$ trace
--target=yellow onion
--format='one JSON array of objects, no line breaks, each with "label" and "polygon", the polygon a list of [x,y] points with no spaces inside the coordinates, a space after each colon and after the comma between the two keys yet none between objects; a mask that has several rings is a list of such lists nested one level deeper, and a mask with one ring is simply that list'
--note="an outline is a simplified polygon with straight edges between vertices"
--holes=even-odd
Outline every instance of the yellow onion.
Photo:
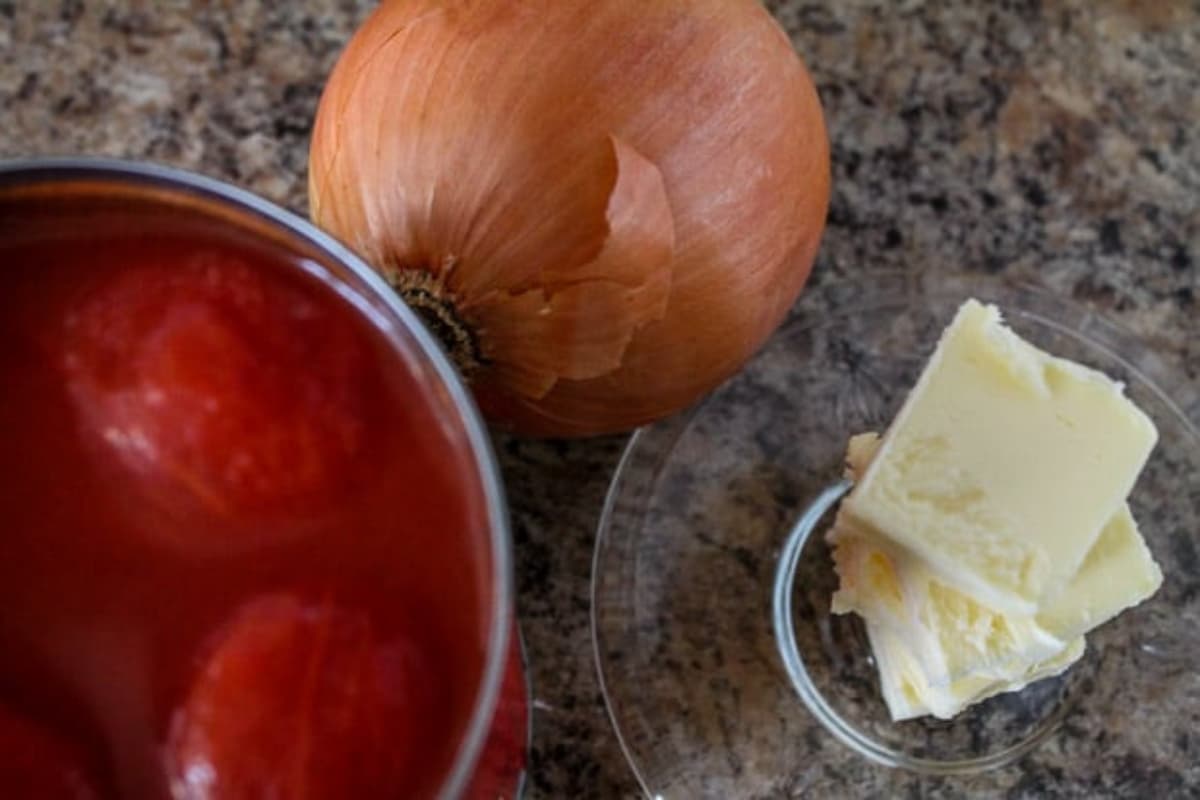
[{"label": "yellow onion", "polygon": [[328,81],[318,112],[310,154],[309,198],[314,221],[350,245],[386,277],[442,338],[490,419],[530,434],[581,435],[624,430],[680,409],[736,371],[780,323],[809,275],[823,228],[829,193],[828,143],[817,92],[785,34],[756,0],[393,0],[383,2],[350,42]]}]

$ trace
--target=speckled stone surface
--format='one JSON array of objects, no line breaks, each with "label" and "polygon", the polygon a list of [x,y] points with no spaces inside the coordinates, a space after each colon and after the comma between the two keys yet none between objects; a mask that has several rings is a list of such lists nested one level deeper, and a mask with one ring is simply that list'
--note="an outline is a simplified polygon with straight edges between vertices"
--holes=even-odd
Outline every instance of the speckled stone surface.
[{"label": "speckled stone surface", "polygon": [[[1176,0],[1016,0],[945,3],[775,0],[770,4],[812,69],[826,106],[833,143],[834,197],[814,285],[902,269],[935,276],[979,271],[1025,280],[1106,311],[1135,331],[1179,372],[1178,393],[1197,410],[1200,373],[1200,140],[1193,131],[1200,114],[1200,3]],[[323,79],[350,33],[373,4],[362,0],[186,2],[182,0],[0,0],[0,157],[87,153],[148,159],[183,166],[240,184],[296,210],[304,209],[306,138]],[[562,443],[501,439],[497,441],[513,509],[520,598],[537,697],[530,797],[628,797],[637,791],[604,715],[592,665],[588,612],[593,530],[623,439]],[[970,789],[1015,798],[1051,796],[1197,796],[1176,764],[1200,761],[1200,740],[1184,736],[1167,750],[1129,754],[1099,782],[1080,782],[1070,767],[1072,741],[1047,745],[1035,761],[1008,769],[981,785],[867,768],[844,748],[825,746],[806,783],[760,790],[786,796],[954,797]]]}]

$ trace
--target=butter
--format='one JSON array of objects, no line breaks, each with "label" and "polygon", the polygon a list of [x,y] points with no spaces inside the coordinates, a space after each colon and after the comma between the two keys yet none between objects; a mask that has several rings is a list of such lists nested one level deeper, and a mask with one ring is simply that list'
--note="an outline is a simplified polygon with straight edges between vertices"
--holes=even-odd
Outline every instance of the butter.
[{"label": "butter", "polygon": [[[879,667],[882,693],[895,720],[928,714],[948,719],[968,705],[1004,691],[1016,691],[1034,681],[1061,673],[1084,652],[1084,633],[1155,593],[1163,577],[1138,531],[1131,512],[1125,504],[1109,522],[1067,586],[1047,608],[1035,615],[1006,615],[988,608],[970,597],[940,583],[919,559],[895,548],[842,512],[829,535],[841,584],[833,599],[834,613],[858,612],[867,622],[868,635]],[[876,433],[853,436],[847,450],[847,477],[855,479],[866,470],[880,443]]]},{"label": "butter", "polygon": [[898,721],[929,715],[950,720],[967,706],[1005,692],[1019,691],[1032,682],[1059,675],[1080,658],[1085,650],[1085,637],[1078,637],[1057,653],[1043,661],[1031,664],[1019,676],[1007,681],[996,680],[981,676],[964,677],[952,683],[939,686],[930,683],[912,649],[900,635],[886,628],[867,623],[868,635],[880,674],[881,691],[893,720]]},{"label": "butter", "polygon": [[1065,590],[1036,617],[1039,624],[1059,636],[1070,637],[1082,634],[1110,620],[1124,610],[1140,603],[1154,594],[1162,584],[1163,576],[1138,529],[1129,507],[1124,504],[1106,526]]},{"label": "butter", "polygon": [[[1108,621],[1124,610],[1140,603],[1154,594],[1161,585],[1163,577],[1139,530],[1129,507],[1125,503],[1107,523],[1079,569],[1059,595],[1035,616],[1037,623],[1059,639],[1072,639]],[[865,472],[879,448],[880,436],[872,432],[853,436],[847,448],[846,477],[854,481]],[[901,552],[897,560],[907,568],[886,579],[883,597],[891,596],[902,583],[920,585],[922,581],[935,581],[934,575]],[[839,518],[839,523],[829,534],[829,540],[839,546],[854,532],[854,523]],[[835,607],[846,604],[850,587],[843,585],[834,598]],[[887,543],[877,541],[874,547],[885,548]],[[875,558],[886,558],[881,551]]]},{"label": "butter", "polygon": [[1112,516],[1117,513],[1157,440],[1154,424],[1123,393],[1122,386],[1101,373],[1042,352],[1005,327],[997,310],[970,299],[962,306],[882,442],[879,451],[843,505],[852,516],[921,560],[945,584],[1001,612],[1031,615],[1066,586]]},{"label": "butter", "polygon": [[937,581],[920,561],[899,553],[889,554],[861,533],[847,533],[844,528],[836,541],[835,563],[843,583],[834,600],[834,612],[854,611],[871,623],[899,634],[911,649],[929,686],[943,687],[973,676],[991,681],[1012,681],[1025,674],[1031,664],[1055,657],[1070,641],[1045,629],[1033,615],[1004,615]]},{"label": "butter", "polygon": [[1085,652],[1085,633],[1155,593],[1163,579],[1124,499],[1157,439],[1152,422],[1123,395],[1120,385],[1085,367],[1043,354],[1002,326],[997,311],[968,300],[944,335],[935,355],[885,438],[867,433],[852,437],[847,448],[847,477],[857,482],[828,536],[841,584],[832,601],[833,611],[863,616],[880,675],[881,690],[894,720],[930,714],[949,719],[970,704],[1063,672]]}]

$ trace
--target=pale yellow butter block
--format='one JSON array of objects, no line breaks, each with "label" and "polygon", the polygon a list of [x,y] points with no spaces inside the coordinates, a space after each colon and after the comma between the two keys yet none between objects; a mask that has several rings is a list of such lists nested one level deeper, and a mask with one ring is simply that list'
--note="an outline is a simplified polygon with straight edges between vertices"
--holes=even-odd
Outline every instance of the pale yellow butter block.
[{"label": "pale yellow butter block", "polygon": [[1077,637],[1059,651],[1043,661],[1029,665],[1021,675],[1012,680],[999,681],[977,676],[966,677],[941,687],[929,684],[919,660],[903,636],[885,627],[867,623],[867,631],[879,673],[881,691],[892,719],[898,721],[929,715],[950,720],[970,705],[1004,692],[1018,691],[1033,682],[1059,675],[1079,659],[1085,650],[1084,637]]},{"label": "pale yellow butter block", "polygon": [[[855,611],[865,618],[880,672],[881,688],[895,720],[928,713],[946,717],[983,698],[1022,687],[1035,680],[1061,672],[1082,653],[1084,633],[1155,593],[1163,578],[1124,504],[1109,522],[1064,591],[1038,615],[1004,615],[943,584],[916,558],[874,533],[849,515],[841,512],[828,538],[834,548],[835,566],[842,582],[832,601],[835,613]],[[876,433],[853,436],[847,448],[847,477],[855,479],[866,471],[880,444]]]},{"label": "pale yellow butter block", "polygon": [[[1036,622],[1053,636],[1065,641],[1083,634],[1152,596],[1162,584],[1163,576],[1143,538],[1127,504],[1123,504],[1105,526],[1083,562],[1062,591],[1035,616]],[[845,573],[842,586],[834,597],[834,610],[851,611],[854,605],[884,604],[896,608],[916,606],[929,591],[919,588],[937,578],[920,563],[901,549],[888,552],[888,542],[872,534],[850,516],[841,514],[827,538],[834,544],[839,574]],[[881,439],[878,433],[868,432],[852,436],[847,446],[845,476],[854,481],[864,474],[879,450]],[[871,600],[849,600],[857,584],[870,583]],[[919,587],[903,602],[900,598],[905,587]]]},{"label": "pale yellow butter block", "polygon": [[1021,676],[1030,662],[1047,659],[1071,641],[1152,596],[1162,584],[1162,573],[1144,542],[1126,505],[1109,522],[1069,585],[1047,608],[1035,615],[1012,615],[1000,613],[939,582],[923,565],[904,552],[888,551],[887,544],[840,519],[830,535],[840,584],[831,604],[835,613],[853,612],[898,632],[913,645],[929,683],[937,687],[973,675],[1006,681]]},{"label": "pale yellow butter block", "polygon": [[908,646],[920,664],[925,683],[934,687],[944,687],[972,677],[988,682],[1018,680],[1027,673],[1030,665],[1053,657],[1067,646],[1068,641],[1046,630],[1033,615],[1004,615],[935,580],[921,564],[905,554],[885,551],[867,535],[841,528],[835,546],[835,563],[842,583],[834,599],[834,612],[854,611],[873,625],[897,634]]},{"label": "pale yellow butter block", "polygon": [[1163,576],[1137,527],[1136,522],[1128,506],[1124,504],[1107,524],[1078,571],[1063,591],[1036,616],[1039,625],[1061,637],[1070,638],[1087,632],[1152,596],[1162,584]]},{"label": "pale yellow butter block", "polygon": [[1118,511],[1157,440],[1153,422],[1124,396],[1122,386],[1101,373],[1042,352],[1004,326],[998,310],[970,299],[961,307],[883,441],[880,451],[843,505],[846,511],[924,562],[942,582],[999,611],[1029,615],[1068,584],[1110,518]]}]

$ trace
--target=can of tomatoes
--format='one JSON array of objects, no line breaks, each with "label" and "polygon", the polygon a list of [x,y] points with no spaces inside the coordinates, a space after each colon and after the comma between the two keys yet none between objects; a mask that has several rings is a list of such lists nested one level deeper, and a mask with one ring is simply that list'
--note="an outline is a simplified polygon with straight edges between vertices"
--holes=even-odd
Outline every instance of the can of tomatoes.
[{"label": "can of tomatoes", "polygon": [[432,336],[375,273],[353,253],[303,220],[246,192],[204,177],[152,165],[92,160],[0,162],[0,442],[0,771],[14,796],[179,798],[518,797],[526,763],[530,703],[514,608],[509,523],[497,464],[473,401]]}]

